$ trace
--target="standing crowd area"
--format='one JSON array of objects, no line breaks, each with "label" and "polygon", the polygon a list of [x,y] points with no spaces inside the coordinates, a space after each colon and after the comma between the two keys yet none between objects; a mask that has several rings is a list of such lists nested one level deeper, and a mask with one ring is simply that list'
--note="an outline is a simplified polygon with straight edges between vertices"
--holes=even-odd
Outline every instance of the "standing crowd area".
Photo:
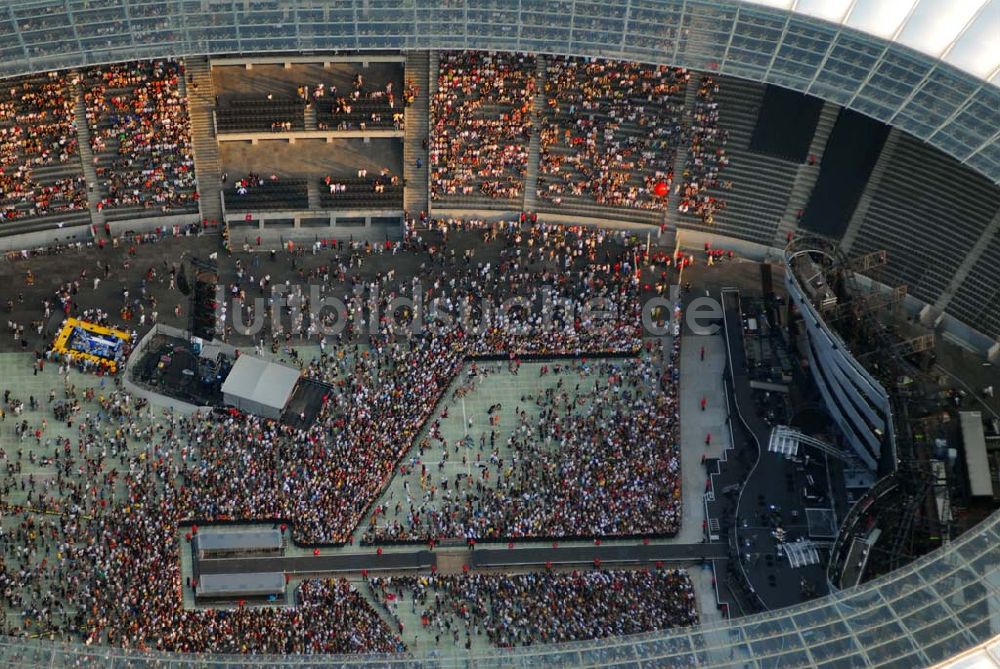
[{"label": "standing crowd area", "polygon": [[536,59],[533,55],[474,51],[441,52],[436,89],[430,97],[430,138],[431,199],[437,201],[456,196],[477,196],[499,200],[516,200],[522,197],[532,125],[531,113],[536,87]]},{"label": "standing crowd area", "polygon": [[[624,232],[540,225],[432,222],[427,227],[410,226],[403,241],[378,244],[354,242],[274,254],[261,265],[239,255],[222,274],[231,294],[249,303],[282,274],[321,284],[326,295],[378,295],[381,318],[372,318],[370,303],[361,309],[362,318],[338,336],[322,337],[311,323],[289,322],[237,343],[276,350],[310,377],[331,384],[321,413],[311,427],[297,428],[255,416],[234,413],[181,416],[132,398],[114,377],[82,377],[65,365],[38,363],[37,376],[52,376],[49,397],[26,397],[16,388],[6,389],[4,407],[23,407],[3,417],[0,486],[5,504],[0,545],[0,586],[7,612],[3,632],[19,636],[71,639],[143,649],[258,653],[392,651],[406,647],[400,627],[392,628],[369,604],[372,595],[340,580],[309,580],[297,587],[294,607],[183,608],[182,593],[195,585],[182,579],[178,554],[188,548],[180,523],[238,519],[288,521],[296,540],[332,544],[352,541],[379,496],[413,452],[415,442],[459,378],[467,359],[488,356],[515,374],[529,355],[575,357],[556,375],[565,387],[540,400],[545,417],[525,424],[515,437],[525,457],[546,457],[557,466],[556,448],[566,449],[566,470],[490,463],[490,476],[538,492],[537,504],[560,504],[556,514],[514,516],[501,533],[609,533],[669,526],[677,482],[669,476],[670,462],[649,452],[655,442],[668,455],[676,444],[670,377],[660,378],[661,360],[644,346],[639,319],[640,294],[654,287],[640,283],[638,268],[648,261],[643,244]],[[514,614],[497,617],[482,628],[494,643],[506,645],[537,639],[577,638],[683,622],[690,595],[679,581],[667,588],[650,585],[657,598],[643,611],[594,603],[589,628],[579,615],[546,632]],[[390,298],[418,294],[458,323],[440,333],[416,333],[388,308]],[[560,601],[581,586],[540,575],[538,583],[514,580],[510,589],[482,585],[481,596],[519,598],[511,612],[522,610],[529,592],[538,602]],[[104,280],[119,279],[146,301],[153,290],[176,292],[174,272],[132,265],[128,255],[120,270],[107,265]],[[61,301],[68,316],[91,311],[89,283],[81,283]],[[638,576],[586,577],[590,592],[644,585]],[[550,320],[533,306],[543,299],[543,287],[551,287],[564,309]],[[607,439],[581,439],[567,431],[598,429]],[[599,300],[604,316],[589,315],[582,307],[591,298]],[[600,355],[625,356],[630,362],[583,362]],[[557,475],[569,493],[557,498],[549,492]],[[489,308],[514,297],[514,309]],[[671,619],[656,613],[672,600]],[[465,522],[432,531],[462,531]],[[573,397],[585,399],[579,410],[569,407]],[[650,496],[640,485],[657,486]]]},{"label": "standing crowd area", "polygon": [[[680,453],[676,383],[679,340],[664,361],[662,347],[646,347],[639,358],[582,360],[532,364],[515,372],[539,377],[534,389],[526,379],[511,421],[505,421],[503,403],[490,403],[482,415],[468,419],[468,425],[483,426],[450,439],[441,423],[466,416],[465,400],[478,391],[493,397],[491,377],[511,375],[499,365],[472,364],[463,371],[446,402],[420,438],[414,452],[398,466],[404,489],[391,491],[374,509],[363,541],[373,543],[401,540],[416,541],[455,536],[471,541],[511,538],[561,538],[676,534],[680,518]],[[458,473],[446,463],[462,461]]]},{"label": "standing crowd area", "polygon": [[370,577],[365,584],[382,607],[398,621],[400,610],[410,609],[411,616],[419,616],[421,626],[433,636],[436,646],[452,644],[471,648],[474,637],[485,636],[493,644],[502,647],[524,646],[618,636],[698,624],[698,612],[691,577],[683,569],[658,569],[652,572],[644,570],[608,570],[561,572],[552,571],[518,574],[481,573],[457,575]]},{"label": "standing crowd area", "polygon": [[685,69],[596,59],[550,57],[548,61],[545,89],[546,105],[541,127],[538,197],[555,207],[577,200],[609,207],[663,209],[667,199],[654,193],[656,183],[672,184],[675,155],[683,141],[682,120],[685,88],[691,75]]}]

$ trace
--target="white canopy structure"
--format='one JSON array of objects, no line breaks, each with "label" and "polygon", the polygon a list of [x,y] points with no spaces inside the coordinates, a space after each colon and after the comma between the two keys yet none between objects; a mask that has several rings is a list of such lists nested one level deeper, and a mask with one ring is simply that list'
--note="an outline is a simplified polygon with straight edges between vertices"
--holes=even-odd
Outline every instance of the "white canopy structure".
[{"label": "white canopy structure", "polygon": [[245,412],[259,415],[268,418],[279,419],[294,390],[300,375],[299,370],[247,355],[240,355],[223,384],[222,389],[225,403]]}]

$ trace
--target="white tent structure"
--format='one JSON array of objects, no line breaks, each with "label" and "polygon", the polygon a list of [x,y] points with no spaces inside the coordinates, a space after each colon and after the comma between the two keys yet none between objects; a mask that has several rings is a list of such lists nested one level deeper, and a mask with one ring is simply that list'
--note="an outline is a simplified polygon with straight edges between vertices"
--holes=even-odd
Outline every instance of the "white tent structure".
[{"label": "white tent structure", "polygon": [[300,372],[294,368],[270,362],[254,356],[240,355],[222,386],[224,402],[244,412],[251,413],[276,420],[280,418],[299,380]]}]

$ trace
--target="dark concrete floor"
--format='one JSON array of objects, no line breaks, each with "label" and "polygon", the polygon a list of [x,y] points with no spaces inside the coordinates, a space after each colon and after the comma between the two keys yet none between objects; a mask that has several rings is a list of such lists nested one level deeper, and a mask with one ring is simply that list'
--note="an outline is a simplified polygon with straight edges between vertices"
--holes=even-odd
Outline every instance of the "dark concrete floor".
[{"label": "dark concrete floor", "polygon": [[376,138],[366,142],[360,138],[337,139],[330,142],[321,139],[298,140],[293,144],[281,139],[277,133],[274,140],[263,140],[253,146],[250,141],[232,141],[220,142],[219,155],[221,168],[229,177],[225,188],[231,190],[235,181],[252,171],[266,177],[274,173],[279,177],[314,179],[318,180],[327,175],[339,178],[355,178],[359,169],[367,169],[369,178],[376,176],[381,168],[388,168],[393,175],[402,176],[403,144],[400,138]]},{"label": "dark concrete floor", "polygon": [[250,71],[241,66],[213,66],[213,81],[217,95],[221,98],[232,95],[241,96],[264,96],[270,93],[277,97],[295,97],[298,86],[306,85],[312,88],[322,82],[326,87],[337,86],[339,96],[352,92],[354,76],[361,73],[365,90],[382,90],[388,82],[392,82],[394,95],[401,97],[403,82],[403,63],[372,62],[367,68],[360,63],[334,63],[330,69],[325,69],[322,65],[297,63],[286,69],[282,64],[256,64]]}]

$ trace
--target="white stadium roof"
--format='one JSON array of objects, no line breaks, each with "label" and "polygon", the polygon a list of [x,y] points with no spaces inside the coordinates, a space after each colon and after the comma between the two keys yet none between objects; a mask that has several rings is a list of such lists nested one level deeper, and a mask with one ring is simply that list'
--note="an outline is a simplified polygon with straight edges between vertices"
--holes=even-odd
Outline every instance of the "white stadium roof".
[{"label": "white stadium roof", "polygon": [[858,30],[906,46],[943,61],[1000,87],[1000,0],[743,0],[748,3],[787,10]]}]

